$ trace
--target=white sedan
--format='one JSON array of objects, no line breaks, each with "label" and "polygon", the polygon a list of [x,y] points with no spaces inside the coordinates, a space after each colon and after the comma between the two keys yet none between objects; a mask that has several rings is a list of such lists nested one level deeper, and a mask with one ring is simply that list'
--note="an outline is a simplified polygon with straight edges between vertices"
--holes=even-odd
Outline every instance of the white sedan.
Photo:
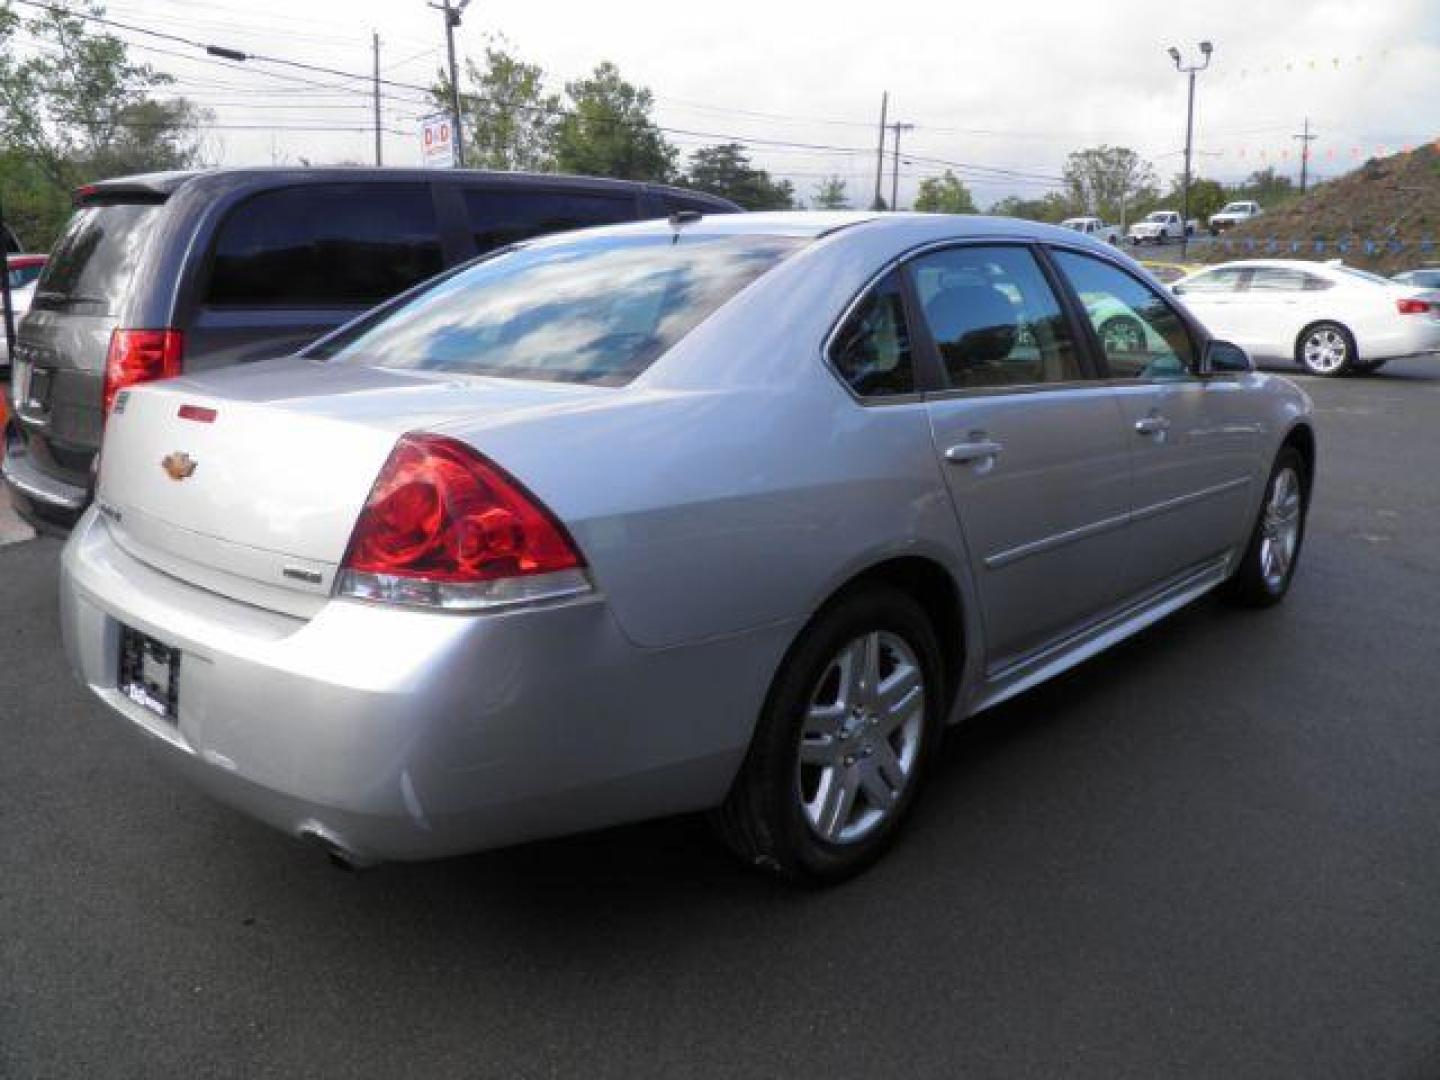
[{"label": "white sedan", "polygon": [[1335,261],[1322,263],[1299,260],[1247,260],[1223,264],[1183,278],[1171,287],[1214,335],[1241,346],[1256,360],[1293,360],[1312,375],[1327,376],[1373,372],[1395,357],[1440,352],[1440,291],[1402,285]]}]

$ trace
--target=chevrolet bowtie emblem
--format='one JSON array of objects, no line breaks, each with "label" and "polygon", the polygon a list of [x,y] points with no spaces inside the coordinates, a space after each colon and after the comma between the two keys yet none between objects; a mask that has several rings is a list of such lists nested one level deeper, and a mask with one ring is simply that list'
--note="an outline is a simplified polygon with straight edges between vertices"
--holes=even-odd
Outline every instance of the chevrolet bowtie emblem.
[{"label": "chevrolet bowtie emblem", "polygon": [[172,452],[162,460],[161,466],[172,480],[181,481],[193,476],[199,464],[185,452]]}]

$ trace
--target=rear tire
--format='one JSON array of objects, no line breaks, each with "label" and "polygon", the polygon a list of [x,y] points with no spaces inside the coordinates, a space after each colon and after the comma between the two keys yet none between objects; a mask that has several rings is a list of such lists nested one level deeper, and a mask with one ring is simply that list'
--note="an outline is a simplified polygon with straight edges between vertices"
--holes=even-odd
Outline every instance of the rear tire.
[{"label": "rear tire", "polygon": [[747,862],[796,881],[818,885],[846,879],[872,863],[889,846],[914,800],[940,733],[947,697],[937,636],[922,608],[904,592],[885,586],[869,586],[841,596],[821,611],[793,645],[772,684],[743,765],[724,803],[710,817],[719,837]]},{"label": "rear tire", "polygon": [[1295,350],[1295,360],[1308,373],[1316,376],[1333,378],[1345,375],[1360,361],[1353,336],[1347,328],[1338,323],[1326,321],[1314,324],[1304,329],[1297,339]]},{"label": "rear tire", "polygon": [[1257,608],[1273,606],[1285,598],[1297,567],[1304,538],[1310,491],[1310,477],[1303,458],[1295,447],[1287,445],[1278,454],[1271,471],[1258,515],[1245,551],[1234,573],[1221,589],[1221,597],[1232,605]]}]

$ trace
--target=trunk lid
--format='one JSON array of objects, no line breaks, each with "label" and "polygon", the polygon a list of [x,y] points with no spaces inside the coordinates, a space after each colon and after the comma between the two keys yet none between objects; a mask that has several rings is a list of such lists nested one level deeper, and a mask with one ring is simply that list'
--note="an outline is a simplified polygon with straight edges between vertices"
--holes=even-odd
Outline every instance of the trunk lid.
[{"label": "trunk lid", "polygon": [[288,359],[147,385],[125,392],[109,420],[101,460],[97,502],[117,542],[133,556],[185,581],[263,607],[308,618],[327,600],[359,512],[397,439],[404,432],[441,429],[457,421],[506,421],[591,400],[608,392],[593,387],[424,374],[302,359]]}]

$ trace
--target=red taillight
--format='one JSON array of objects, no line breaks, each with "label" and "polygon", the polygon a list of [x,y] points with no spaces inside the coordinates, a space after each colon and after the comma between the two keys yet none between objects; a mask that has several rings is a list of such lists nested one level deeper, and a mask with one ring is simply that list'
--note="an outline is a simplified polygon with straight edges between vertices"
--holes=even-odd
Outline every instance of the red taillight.
[{"label": "red taillight", "polygon": [[102,398],[104,415],[108,417],[117,394],[129,386],[180,375],[183,352],[183,335],[174,329],[148,330],[115,329],[112,334],[104,371]]},{"label": "red taillight", "polygon": [[562,525],[513,478],[463,443],[438,435],[408,434],[401,437],[376,480],[352,534],[342,570],[340,592],[363,598],[444,607],[471,608],[572,594],[588,589],[583,560]]},{"label": "red taillight", "polygon": [[1403,314],[1426,314],[1432,310],[1432,305],[1426,301],[1408,298],[1404,298],[1396,300],[1398,311]]},{"label": "red taillight", "polygon": [[216,409],[188,404],[183,404],[178,410],[179,419],[203,423],[213,423],[219,414]]}]

